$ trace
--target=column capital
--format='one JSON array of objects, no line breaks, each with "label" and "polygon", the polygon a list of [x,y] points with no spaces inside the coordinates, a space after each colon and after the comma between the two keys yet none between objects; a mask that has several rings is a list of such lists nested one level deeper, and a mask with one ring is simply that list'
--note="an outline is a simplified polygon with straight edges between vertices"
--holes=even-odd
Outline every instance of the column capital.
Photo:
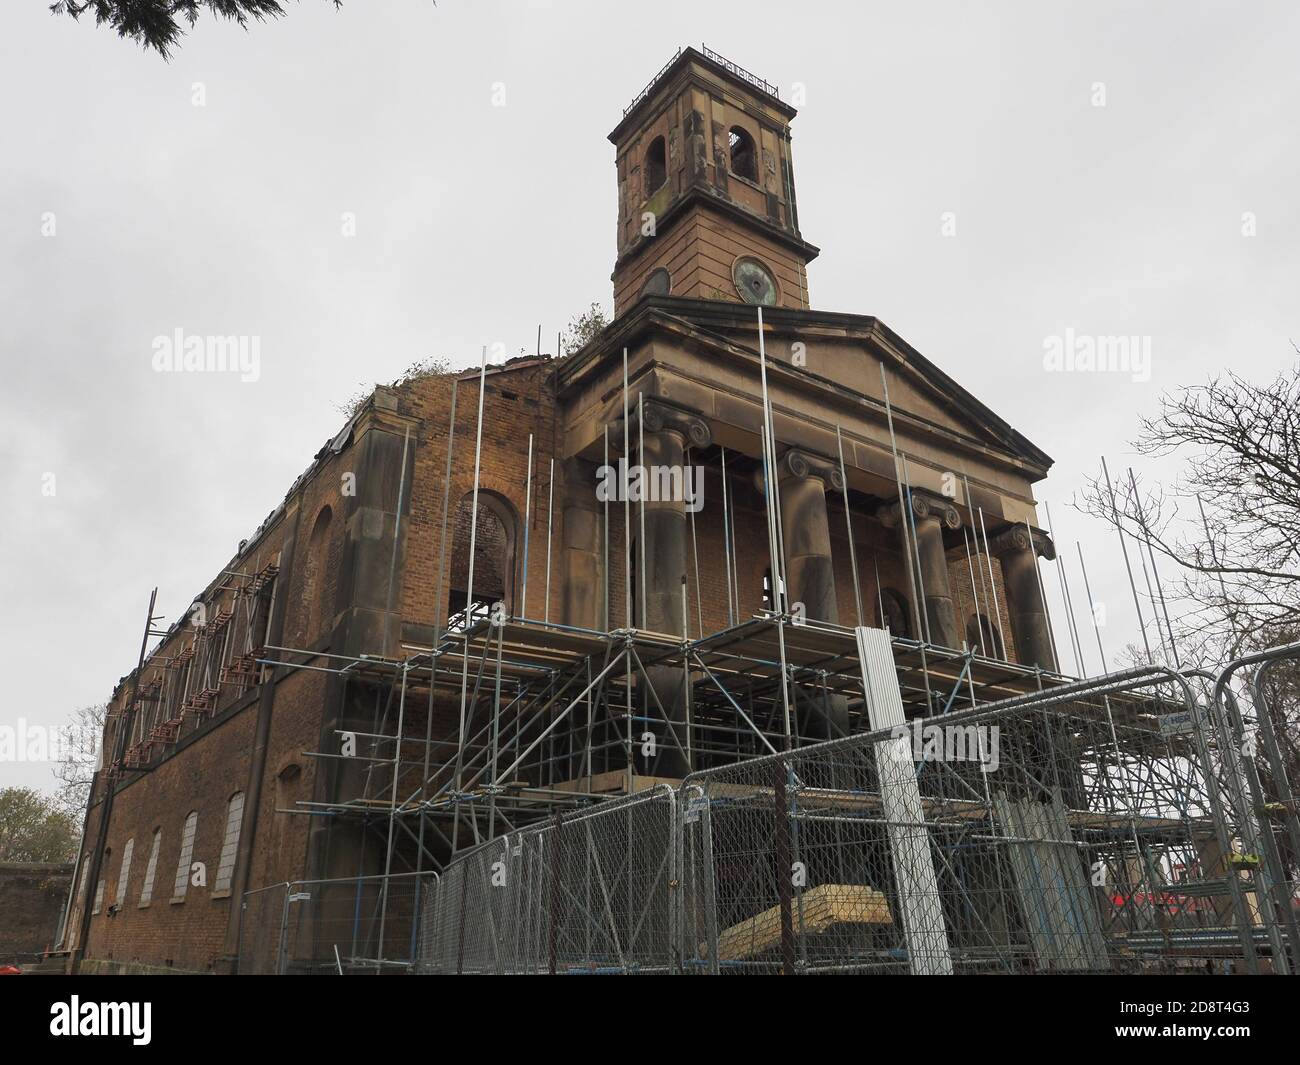
[{"label": "column capital", "polygon": [[824,487],[828,487],[838,492],[843,491],[844,482],[838,465],[830,459],[799,448],[792,447],[787,449],[778,461],[777,478],[812,478],[820,480]]},{"label": "column capital", "polygon": [[[646,398],[642,401],[644,413],[644,430],[652,434],[671,430],[682,436],[684,444],[696,450],[706,450],[712,443],[712,433],[707,421],[696,412],[655,399]],[[622,438],[622,418],[613,424],[610,444],[621,450]],[[638,410],[634,406],[629,413],[629,437],[634,440],[638,431]]]},{"label": "column capital", "polygon": [[988,539],[989,547],[994,555],[1000,556],[1013,552],[1026,552],[1032,548],[1036,554],[1049,560],[1056,559],[1056,548],[1049,535],[1044,530],[1027,528],[1024,523],[1007,526]]},{"label": "column capital", "polygon": [[[912,489],[909,494],[913,518],[918,521],[933,517],[944,527],[954,531],[962,526],[962,518],[958,511],[947,498],[924,490]],[[903,513],[899,501],[884,504],[876,510],[876,516],[888,529],[897,526]]]}]

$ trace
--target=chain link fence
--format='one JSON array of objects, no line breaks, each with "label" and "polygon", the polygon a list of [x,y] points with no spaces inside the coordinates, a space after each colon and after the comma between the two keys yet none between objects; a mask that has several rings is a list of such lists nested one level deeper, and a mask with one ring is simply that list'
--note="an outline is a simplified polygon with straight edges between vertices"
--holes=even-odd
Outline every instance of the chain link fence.
[{"label": "chain link fence", "polygon": [[666,784],[529,826],[457,856],[442,874],[279,885],[246,894],[240,971],[295,972],[802,974],[1005,974],[1290,971],[1294,949],[1296,810],[1282,766],[1261,803],[1242,780],[1242,714],[1199,701],[1185,677],[1147,667],[977,709],[905,721],[869,733],[691,774],[675,789]]},{"label": "chain link fence", "polygon": [[491,841],[453,862],[438,884],[436,900],[431,899],[419,951],[419,970],[442,973],[665,973],[673,970],[672,931],[677,793],[663,784],[651,790],[559,818]]},{"label": "chain link fence", "polygon": [[403,973],[413,967],[425,903],[436,900],[438,873],[429,872],[284,883],[245,893],[240,933],[239,973],[296,974]]}]

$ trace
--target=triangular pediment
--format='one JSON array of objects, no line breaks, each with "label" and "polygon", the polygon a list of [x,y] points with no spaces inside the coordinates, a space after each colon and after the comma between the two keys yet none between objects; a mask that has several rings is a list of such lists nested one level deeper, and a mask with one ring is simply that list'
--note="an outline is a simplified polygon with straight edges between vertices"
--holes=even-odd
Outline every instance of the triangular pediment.
[{"label": "triangular pediment", "polygon": [[[892,412],[897,423],[1002,456],[1036,480],[1045,475],[1053,460],[990,408],[876,318],[861,315],[783,308],[764,308],[765,346],[773,383],[823,393],[827,408],[860,406],[882,411],[885,396],[879,366],[886,366]],[[670,359],[673,343],[718,360],[717,365],[758,362],[757,307],[732,302],[655,297],[643,300],[573,358],[573,363],[602,361],[648,331],[659,331],[658,357]],[[574,376],[567,367],[563,377]]]}]

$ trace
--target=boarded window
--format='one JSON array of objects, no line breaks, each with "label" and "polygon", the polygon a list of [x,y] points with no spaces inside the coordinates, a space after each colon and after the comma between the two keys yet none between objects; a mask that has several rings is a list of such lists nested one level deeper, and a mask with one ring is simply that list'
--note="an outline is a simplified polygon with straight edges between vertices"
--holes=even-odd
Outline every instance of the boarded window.
[{"label": "boarded window", "polygon": [[102,876],[98,881],[92,913],[96,915],[100,913],[102,905],[105,888],[105,881]]},{"label": "boarded window", "polygon": [[151,902],[161,841],[161,829],[156,829],[153,835],[152,845],[146,869],[139,904],[140,908],[148,907]]},{"label": "boarded window", "polygon": [[172,899],[173,903],[183,901],[186,895],[190,877],[190,868],[192,863],[197,820],[197,811],[191,811],[186,819],[183,831]]},{"label": "boarded window", "polygon": [[129,881],[134,845],[134,838],[127,841],[123,851],[122,863],[114,902],[120,907],[125,901],[129,885]]},{"label": "boarded window", "polygon": [[229,892],[232,882],[244,807],[244,793],[234,794],[229,802],[226,828],[214,888],[215,892]]},{"label": "boarded window", "polygon": [[747,131],[738,126],[734,126],[729,130],[728,139],[731,171],[736,175],[756,182],[758,178],[756,150],[753,139]]}]

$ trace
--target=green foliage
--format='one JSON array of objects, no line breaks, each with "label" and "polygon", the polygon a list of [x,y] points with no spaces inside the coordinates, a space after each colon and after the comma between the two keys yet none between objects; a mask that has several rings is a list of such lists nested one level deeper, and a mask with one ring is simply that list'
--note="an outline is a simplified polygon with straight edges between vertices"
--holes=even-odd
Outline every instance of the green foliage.
[{"label": "green foliage", "polygon": [[57,800],[29,788],[10,787],[0,790],[0,861],[21,862],[66,862],[75,859],[78,847],[78,826],[72,816],[60,806]]},{"label": "green foliage", "polygon": [[[450,361],[441,357],[432,356],[411,363],[392,383],[391,387],[398,388],[415,381],[431,377],[448,375],[452,372]],[[375,390],[375,385],[363,386],[343,403],[336,405],[336,409],[350,419],[356,415],[370,399]]]},{"label": "green foliage", "polygon": [[[246,28],[250,20],[261,22],[284,15],[283,5],[277,0],[57,0],[49,9],[57,15],[67,15],[75,19],[88,12],[93,14],[97,25],[105,25],[116,31],[120,37],[130,39],[147,50],[152,49],[167,60],[184,35],[182,21],[192,28],[203,11],[234,22]],[[336,8],[341,6],[341,0],[333,0]]]},{"label": "green foliage", "polygon": [[562,337],[562,350],[565,355],[570,355],[579,350],[591,340],[602,332],[609,322],[601,305],[594,301],[586,311],[572,318]]}]

